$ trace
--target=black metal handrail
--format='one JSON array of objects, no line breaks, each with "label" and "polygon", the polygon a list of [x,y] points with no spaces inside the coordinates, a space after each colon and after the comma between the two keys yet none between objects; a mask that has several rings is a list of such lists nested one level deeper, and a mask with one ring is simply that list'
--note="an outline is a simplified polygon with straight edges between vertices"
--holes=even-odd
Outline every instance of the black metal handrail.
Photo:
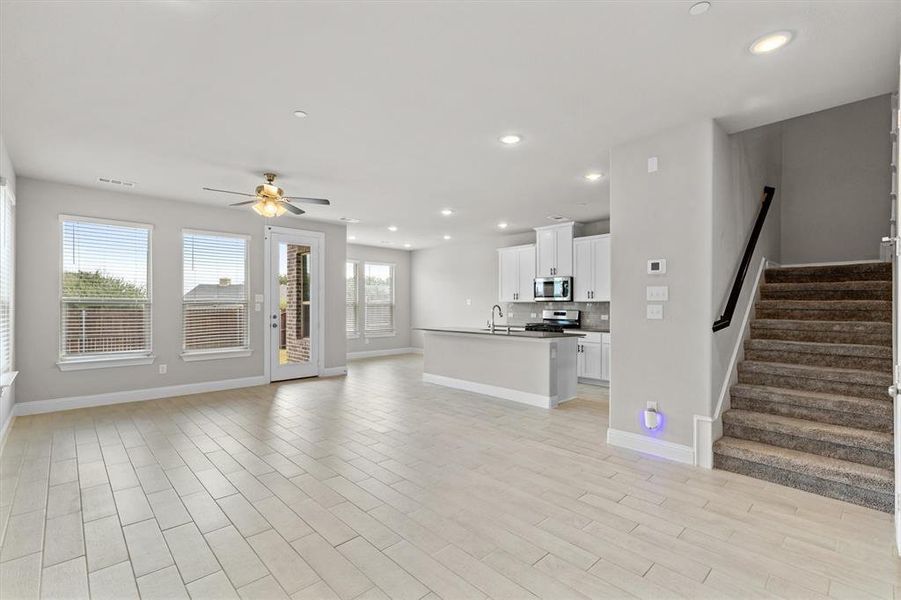
[{"label": "black metal handrail", "polygon": [[713,332],[727,328],[730,324],[740,296],[742,286],[755,250],[756,244],[775,193],[775,187],[765,186],[763,192],[762,204],[747,244],[728,299],[723,314],[713,324]]}]

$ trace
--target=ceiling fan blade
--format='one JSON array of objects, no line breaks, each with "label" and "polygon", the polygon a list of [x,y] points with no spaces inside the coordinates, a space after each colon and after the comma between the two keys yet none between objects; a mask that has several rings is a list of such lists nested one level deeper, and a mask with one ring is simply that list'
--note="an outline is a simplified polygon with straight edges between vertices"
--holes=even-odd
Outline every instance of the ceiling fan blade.
[{"label": "ceiling fan blade", "polygon": [[243,201],[235,203],[230,204],[229,206],[241,206],[250,204],[254,204],[257,200],[249,200],[247,201]]},{"label": "ceiling fan blade", "polygon": [[283,200],[282,205],[289,211],[294,214],[299,215],[306,212],[299,208]]},{"label": "ceiling fan blade", "polygon": [[284,197],[283,200],[287,200],[320,205],[330,205],[330,201],[326,199],[317,198],[299,197]]},{"label": "ceiling fan blade", "polygon": [[233,191],[210,188],[204,187],[201,189],[208,191],[224,193],[252,197],[256,196],[255,194],[245,193]]}]

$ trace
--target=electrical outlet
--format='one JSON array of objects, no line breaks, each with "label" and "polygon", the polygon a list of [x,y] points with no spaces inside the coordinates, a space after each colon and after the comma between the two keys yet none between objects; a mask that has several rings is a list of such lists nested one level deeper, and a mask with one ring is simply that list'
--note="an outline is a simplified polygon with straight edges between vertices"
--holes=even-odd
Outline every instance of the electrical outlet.
[{"label": "electrical outlet", "polygon": [[255,303],[255,307],[254,308],[255,312],[260,312],[261,310],[261,303]]},{"label": "electrical outlet", "polygon": [[167,374],[167,365],[165,364],[160,364],[159,367],[159,374],[163,375]]},{"label": "electrical outlet", "polygon": [[648,401],[646,407],[647,409],[656,411],[658,407],[658,403],[655,401]]}]

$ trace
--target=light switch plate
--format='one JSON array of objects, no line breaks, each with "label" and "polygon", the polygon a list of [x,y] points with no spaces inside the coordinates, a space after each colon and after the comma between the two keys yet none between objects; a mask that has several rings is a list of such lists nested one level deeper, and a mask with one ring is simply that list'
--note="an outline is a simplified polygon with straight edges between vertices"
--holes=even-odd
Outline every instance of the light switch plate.
[{"label": "light switch plate", "polygon": [[656,156],[648,158],[647,163],[647,169],[648,173],[656,172],[658,169],[658,159]]},{"label": "light switch plate", "polygon": [[663,302],[668,301],[668,286],[646,286],[646,300],[654,302]]},{"label": "light switch plate", "polygon": [[650,320],[663,320],[663,304],[647,304],[646,313],[646,318]]},{"label": "light switch plate", "polygon": [[262,294],[255,294],[254,298],[254,302],[257,303],[263,303],[264,301],[264,295]]},{"label": "light switch plate", "polygon": [[262,304],[258,302],[256,302],[254,306],[255,313],[256,312],[260,312],[261,310]]}]

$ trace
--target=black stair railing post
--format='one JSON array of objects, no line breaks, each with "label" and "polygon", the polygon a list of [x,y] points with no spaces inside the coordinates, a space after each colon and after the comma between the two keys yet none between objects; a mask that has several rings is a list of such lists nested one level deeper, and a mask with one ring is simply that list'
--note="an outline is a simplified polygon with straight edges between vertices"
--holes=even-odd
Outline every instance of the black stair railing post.
[{"label": "black stair railing post", "polygon": [[715,321],[712,328],[714,332],[727,328],[730,324],[741,293],[742,286],[751,262],[764,222],[775,193],[775,187],[765,186],[763,192],[762,204],[746,246],[727,301],[725,309],[720,318]]}]

